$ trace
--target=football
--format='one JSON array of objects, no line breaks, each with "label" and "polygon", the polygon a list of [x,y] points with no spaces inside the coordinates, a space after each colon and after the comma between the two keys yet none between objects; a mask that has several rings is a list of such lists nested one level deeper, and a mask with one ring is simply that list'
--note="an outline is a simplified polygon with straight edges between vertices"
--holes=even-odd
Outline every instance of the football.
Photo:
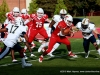
[{"label": "football", "polygon": [[70,36],[71,35],[71,31],[70,28],[68,28],[64,30],[64,34],[67,36]]}]

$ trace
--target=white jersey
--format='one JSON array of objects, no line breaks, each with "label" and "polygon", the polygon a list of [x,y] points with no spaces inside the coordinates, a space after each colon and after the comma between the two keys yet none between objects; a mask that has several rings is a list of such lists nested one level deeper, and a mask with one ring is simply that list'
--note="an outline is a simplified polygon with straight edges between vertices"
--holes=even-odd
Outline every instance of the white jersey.
[{"label": "white jersey", "polygon": [[3,25],[8,24],[10,23],[8,19],[9,18],[7,18],[4,23],[5,24]]},{"label": "white jersey", "polygon": [[26,32],[26,27],[21,25],[19,25],[9,24],[9,26],[8,24],[6,28],[8,29],[8,33],[7,38],[3,41],[5,45],[9,47],[13,47],[17,42],[18,39],[22,33],[22,32]]},{"label": "white jersey", "polygon": [[81,31],[82,31],[83,38],[89,39],[92,35],[93,37],[93,35],[92,31],[95,30],[95,25],[91,23],[89,23],[88,28],[84,29],[81,27],[81,22],[78,22],[76,25],[77,28]]},{"label": "white jersey", "polygon": [[62,21],[61,17],[59,16],[61,15],[55,15],[54,14],[53,19],[56,23],[55,22],[54,27],[56,27],[60,21]]},{"label": "white jersey", "polygon": [[[25,37],[24,39],[23,34],[21,34],[17,41],[20,42],[26,42]],[[26,31],[28,30],[28,26],[25,25]]]}]

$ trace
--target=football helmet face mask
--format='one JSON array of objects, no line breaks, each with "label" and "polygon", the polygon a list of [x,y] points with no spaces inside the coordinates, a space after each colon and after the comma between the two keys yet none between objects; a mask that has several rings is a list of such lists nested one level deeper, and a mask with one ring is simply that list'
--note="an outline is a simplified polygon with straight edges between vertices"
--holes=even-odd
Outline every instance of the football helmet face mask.
[{"label": "football helmet face mask", "polygon": [[24,25],[24,22],[22,18],[21,17],[17,17],[15,20],[15,25]]},{"label": "football helmet face mask", "polygon": [[14,17],[18,17],[20,15],[20,11],[18,7],[14,7],[13,11],[13,15]]},{"label": "football helmet face mask", "polygon": [[40,18],[43,17],[44,13],[44,10],[42,8],[38,8],[37,12],[37,16]]},{"label": "football helmet face mask", "polygon": [[73,21],[73,17],[70,15],[65,15],[64,19],[65,23],[69,26],[71,26]]},{"label": "football helmet face mask", "polygon": [[82,21],[81,25],[83,29],[87,29],[89,24],[89,19],[88,18],[84,18]]},{"label": "football helmet face mask", "polygon": [[64,9],[61,9],[60,11],[60,15],[63,20],[64,18],[67,13],[68,12]]}]

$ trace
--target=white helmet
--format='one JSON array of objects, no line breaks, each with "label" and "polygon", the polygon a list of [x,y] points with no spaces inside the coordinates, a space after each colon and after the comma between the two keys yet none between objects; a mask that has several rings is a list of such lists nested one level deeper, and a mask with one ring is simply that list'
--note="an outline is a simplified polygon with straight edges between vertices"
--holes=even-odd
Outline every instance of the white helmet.
[{"label": "white helmet", "polygon": [[67,11],[65,9],[61,9],[60,12],[60,14],[67,14]]},{"label": "white helmet", "polygon": [[82,28],[84,29],[88,28],[89,23],[89,19],[88,18],[84,18],[82,21]]},{"label": "white helmet", "polygon": [[5,16],[8,17],[9,12],[7,12]]},{"label": "white helmet", "polygon": [[25,8],[21,10],[21,14],[27,14],[27,10]]},{"label": "white helmet", "polygon": [[73,21],[73,17],[70,15],[65,15],[65,16],[64,20],[67,25],[70,26],[71,26]]},{"label": "white helmet", "polygon": [[61,9],[60,11],[60,15],[63,20],[64,18],[67,13],[68,12],[64,9]]},{"label": "white helmet", "polygon": [[18,7],[14,7],[13,10],[13,14],[16,18],[17,16],[18,18],[20,11]]},{"label": "white helmet", "polygon": [[14,7],[13,10],[13,12],[20,12],[19,8],[18,7]]},{"label": "white helmet", "polygon": [[44,10],[42,8],[38,8],[37,12],[37,16],[40,18],[44,15]]},{"label": "white helmet", "polygon": [[83,26],[84,25],[88,25],[89,23],[89,19],[88,18],[84,18],[82,21]]},{"label": "white helmet", "polygon": [[23,25],[23,21],[22,17],[18,17],[16,18],[15,19],[15,24],[18,25]]}]

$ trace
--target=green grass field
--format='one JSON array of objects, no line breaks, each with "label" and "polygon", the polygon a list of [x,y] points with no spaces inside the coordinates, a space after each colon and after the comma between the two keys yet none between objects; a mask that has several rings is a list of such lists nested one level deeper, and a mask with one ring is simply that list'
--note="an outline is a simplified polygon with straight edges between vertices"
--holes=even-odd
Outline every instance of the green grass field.
[{"label": "green grass field", "polygon": [[[41,54],[42,53],[38,53],[37,50],[40,45],[39,43],[35,42],[37,46],[33,50],[34,54],[38,56],[36,57],[30,58],[26,61],[31,63],[33,64],[32,67],[28,67],[24,68],[21,67],[21,62],[19,57],[19,53],[16,52],[15,57],[20,61],[16,63],[12,63],[11,56],[10,54],[4,58],[5,59],[0,60],[0,75],[65,75],[69,74],[74,75],[91,75],[89,74],[94,75],[100,75],[100,57],[98,53],[95,49],[91,43],[90,46],[90,54],[88,59],[84,58],[85,55],[84,52],[82,44],[82,39],[72,39],[72,38],[70,39],[72,46],[72,51],[79,56],[77,57],[79,58],[74,58],[68,57],[68,53],[65,45],[60,45],[58,49],[53,53],[56,56],[53,58],[48,57],[50,56],[45,56],[43,62],[41,63],[38,62],[38,59]],[[29,52],[27,50],[27,54],[29,57]],[[21,45],[23,45],[22,43]]]}]

